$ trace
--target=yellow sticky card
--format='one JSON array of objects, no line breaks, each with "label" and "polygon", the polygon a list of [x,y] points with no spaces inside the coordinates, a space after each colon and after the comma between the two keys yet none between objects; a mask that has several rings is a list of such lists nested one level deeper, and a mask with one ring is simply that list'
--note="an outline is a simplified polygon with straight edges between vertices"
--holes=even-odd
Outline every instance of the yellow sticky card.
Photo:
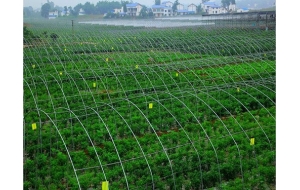
[{"label": "yellow sticky card", "polygon": [[178,73],[175,74],[177,78],[179,75],[179,73]]},{"label": "yellow sticky card", "polygon": [[136,65],[135,68],[138,69],[139,67],[139,65]]},{"label": "yellow sticky card", "polygon": [[82,43],[79,44],[82,45]]},{"label": "yellow sticky card", "polygon": [[111,49],[114,50],[113,46]]},{"label": "yellow sticky card", "polygon": [[66,51],[66,48],[63,50]]},{"label": "yellow sticky card", "polygon": [[241,91],[240,90],[239,86],[237,89],[237,92]]},{"label": "yellow sticky card", "polygon": [[35,68],[35,65],[32,65],[32,68]]},{"label": "yellow sticky card", "polygon": [[153,107],[153,103],[149,103],[149,109],[152,109]]},{"label": "yellow sticky card", "polygon": [[94,87],[96,87],[96,83],[94,81],[93,86]]},{"label": "yellow sticky card", "polygon": [[37,126],[36,127],[36,123],[32,123],[32,130],[36,130]]},{"label": "yellow sticky card", "polygon": [[109,190],[108,185],[109,185],[109,181],[103,181],[102,184],[102,190]]},{"label": "yellow sticky card", "polygon": [[64,73],[60,72],[58,73],[61,75]]},{"label": "yellow sticky card", "polygon": [[110,59],[106,58],[106,62],[108,62],[108,60]]},{"label": "yellow sticky card", "polygon": [[251,137],[253,138],[250,138],[250,145],[254,145],[255,141],[255,138]]}]

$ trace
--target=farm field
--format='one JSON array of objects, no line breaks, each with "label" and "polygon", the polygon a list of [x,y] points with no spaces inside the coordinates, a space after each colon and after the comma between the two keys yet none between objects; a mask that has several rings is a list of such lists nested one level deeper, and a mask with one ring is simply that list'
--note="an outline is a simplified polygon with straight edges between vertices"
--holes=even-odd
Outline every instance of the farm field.
[{"label": "farm field", "polygon": [[266,30],[250,26],[234,27],[230,24],[182,27],[147,28],[143,27],[86,24],[74,22],[73,29],[69,20],[24,20],[26,26],[36,38],[24,38],[23,59],[23,95],[24,101],[23,150],[24,166],[23,189],[104,189],[107,180],[109,189],[238,189],[275,189],[276,153],[276,47],[275,30]]}]

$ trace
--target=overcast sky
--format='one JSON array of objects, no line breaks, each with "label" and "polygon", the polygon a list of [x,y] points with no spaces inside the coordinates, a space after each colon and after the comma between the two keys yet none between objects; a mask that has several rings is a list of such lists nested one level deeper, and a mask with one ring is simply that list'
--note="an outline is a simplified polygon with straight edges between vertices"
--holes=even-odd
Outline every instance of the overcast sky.
[{"label": "overcast sky", "polygon": [[[97,2],[101,1],[103,0],[49,0],[55,3],[53,4],[61,7],[66,6],[71,6],[73,7],[80,3],[85,4],[83,3],[89,2],[94,4],[95,6]],[[23,0],[23,7],[25,7],[32,6],[34,9],[39,8],[44,4],[47,3],[47,0]],[[133,0],[133,2],[137,2],[143,5],[145,5],[149,7],[154,4],[155,0]],[[202,0],[179,0],[180,3],[185,4],[189,4],[193,3],[197,5],[199,5],[201,1]],[[169,0],[172,2],[174,2],[174,0]],[[113,0],[115,1],[119,1],[121,0]],[[162,2],[167,0],[161,0]],[[212,1],[214,0],[210,0]]]}]

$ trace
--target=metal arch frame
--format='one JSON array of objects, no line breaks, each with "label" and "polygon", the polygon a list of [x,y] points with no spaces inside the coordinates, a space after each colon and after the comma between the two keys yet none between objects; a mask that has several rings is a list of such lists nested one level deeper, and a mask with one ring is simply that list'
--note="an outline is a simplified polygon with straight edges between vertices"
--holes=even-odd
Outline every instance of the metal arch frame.
[{"label": "metal arch frame", "polygon": [[259,126],[261,130],[262,130],[268,141],[270,146],[271,152],[272,150],[273,152],[271,143],[267,135],[263,129],[262,127],[257,120],[248,109],[243,103],[234,96],[231,94],[222,89],[219,89],[222,91],[226,93],[230,96],[232,97],[244,107],[256,122]]},{"label": "metal arch frame", "polygon": [[104,125],[112,141],[114,147],[116,151],[116,153],[119,159],[125,179],[127,187],[127,189],[129,189],[129,185],[128,182],[124,168],[123,164],[122,163],[121,158],[119,154],[118,150],[116,146],[112,136],[107,126],[107,125],[99,114],[98,111],[97,111],[91,107],[87,107],[92,110],[93,110],[98,117],[98,119],[100,119]]},{"label": "metal arch frame", "polygon": [[154,182],[152,171],[147,158],[142,148],[142,147],[139,142],[136,136],[132,130],[130,126],[127,122],[125,118],[120,114],[118,110],[117,110],[112,106],[108,104],[104,103],[104,104],[108,106],[116,112],[122,119],[124,121],[131,132],[137,143],[143,155],[148,166],[150,172],[153,185],[153,186],[152,186],[154,190],[154,186],[155,187]]},{"label": "metal arch frame", "polygon": [[[234,142],[237,148],[239,155],[240,166],[242,178],[243,186],[244,188],[244,183],[243,170],[241,156],[240,150],[238,145],[234,138],[222,120],[218,115],[207,103],[197,96],[193,94],[189,93],[191,92],[186,92],[188,93],[195,97],[201,101],[216,115],[218,119],[223,125],[226,130]],[[232,115],[226,108],[226,107],[213,97],[207,93],[207,95],[208,95],[221,105],[221,106],[226,109],[225,110],[229,112],[232,117]],[[242,128],[240,124],[238,124],[242,129],[242,131],[246,134],[243,128]],[[233,117],[236,122],[238,123],[234,117]],[[247,135],[246,135],[247,137],[249,136]]]},{"label": "metal arch frame", "polygon": [[163,151],[165,154],[169,162],[173,178],[173,181],[175,189],[176,189],[176,185],[175,180],[174,172],[173,170],[171,161],[166,151],[164,150],[166,150],[161,141],[155,130],[150,122],[146,116],[138,106],[128,99],[124,99],[127,101],[139,110],[139,111],[144,117],[152,129],[160,144],[163,149]]},{"label": "metal arch frame", "polygon": [[38,108],[38,110],[42,112],[47,116],[54,126],[60,137],[65,147],[65,151],[66,150],[70,161],[75,175],[78,185],[79,189],[81,190],[80,182],[79,181],[73,161],[71,157],[68,149],[62,136],[57,126],[50,116],[44,111],[43,110]]},{"label": "metal arch frame", "polygon": [[197,155],[199,162],[200,176],[201,186],[203,190],[202,172],[201,161],[198,150],[196,148],[194,145],[193,141],[192,141],[182,125],[181,124],[172,113],[169,109],[166,109],[168,108],[164,106],[160,101],[153,98],[154,97],[148,96],[151,98],[163,107],[175,120],[179,125],[183,131],[190,142],[190,143],[194,149]]},{"label": "metal arch frame", "polygon": [[204,129],[202,125],[198,119],[185,103],[183,102],[178,98],[172,94],[168,92],[166,93],[168,94],[176,99],[183,105],[184,105],[193,116],[197,121],[200,126],[205,134],[206,137],[209,141],[213,149],[216,156],[218,169],[219,173],[219,184],[220,182],[219,186],[220,185],[222,181],[221,178],[221,174],[219,164],[220,166],[218,159],[218,155],[214,146],[210,139],[210,138],[207,134],[205,129]]}]

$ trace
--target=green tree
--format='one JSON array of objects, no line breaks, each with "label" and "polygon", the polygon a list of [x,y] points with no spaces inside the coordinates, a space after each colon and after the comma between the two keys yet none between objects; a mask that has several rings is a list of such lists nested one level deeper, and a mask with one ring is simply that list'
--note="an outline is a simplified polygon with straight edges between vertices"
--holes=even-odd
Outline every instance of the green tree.
[{"label": "green tree", "polygon": [[172,7],[173,11],[173,12],[177,11],[177,5],[181,4],[177,1],[179,0],[176,0],[173,5]]},{"label": "green tree", "polygon": [[142,10],[141,8],[140,15],[138,16],[145,18],[147,15],[148,17],[147,7],[143,5]]},{"label": "green tree", "polygon": [[124,13],[125,12],[127,12],[126,4],[129,4],[129,1],[121,1],[121,5],[122,5]]},{"label": "green tree", "polygon": [[76,16],[78,15],[81,8],[83,8],[83,6],[80,2],[80,4],[78,4],[74,7],[73,11],[73,15]]},{"label": "green tree", "polygon": [[82,8],[85,12],[87,14],[93,14],[95,10],[95,8],[94,4],[89,3],[91,2],[86,2],[83,6]]},{"label": "green tree", "polygon": [[155,5],[160,5],[161,3],[161,1],[159,0],[155,0]]},{"label": "green tree", "polygon": [[45,3],[41,8],[41,16],[45,18],[48,18],[51,7],[49,3]]},{"label": "green tree", "polygon": [[235,4],[235,0],[221,0],[222,6],[225,8],[229,6],[231,4],[229,3]]},{"label": "green tree", "polygon": [[33,15],[34,11],[33,13],[33,9],[30,5],[29,7],[24,7],[23,10],[23,16],[27,17]]}]

